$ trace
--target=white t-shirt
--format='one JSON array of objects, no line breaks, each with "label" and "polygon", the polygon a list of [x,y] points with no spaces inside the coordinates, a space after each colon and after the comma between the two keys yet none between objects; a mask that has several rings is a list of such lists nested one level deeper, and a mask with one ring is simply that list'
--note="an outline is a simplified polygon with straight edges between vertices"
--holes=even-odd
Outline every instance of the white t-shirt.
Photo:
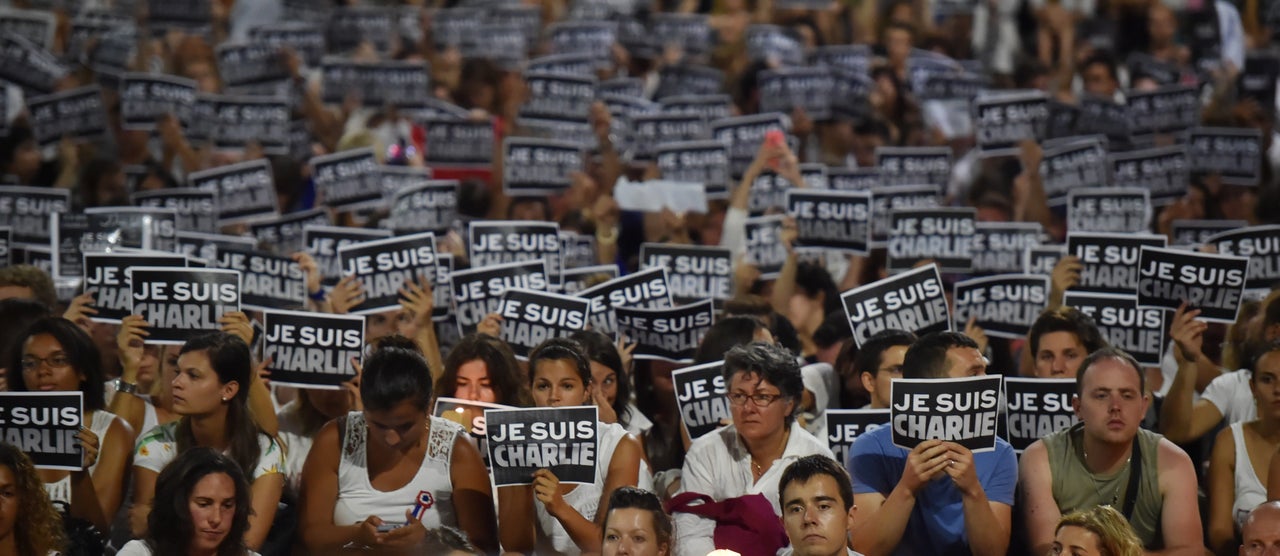
[{"label": "white t-shirt", "polygon": [[1228,425],[1257,419],[1257,408],[1250,386],[1250,380],[1251,372],[1245,368],[1236,371],[1225,373],[1213,379],[1201,394],[1201,398],[1210,402],[1222,413],[1224,423]]},{"label": "white t-shirt", "polygon": [[[134,466],[153,471],[158,473],[177,456],[176,428],[181,421],[174,421],[154,428],[139,441],[134,458]],[[281,447],[274,439],[264,433],[258,433],[260,449],[259,457],[250,482],[263,476],[275,473],[282,473],[285,466],[285,456]]]},{"label": "white t-shirt", "polygon": [[314,440],[314,433],[309,433],[305,429],[303,421],[298,414],[299,401],[295,399],[287,404],[277,415],[279,427],[278,437],[284,445],[288,455],[283,469],[286,477],[286,491],[296,495],[300,492],[302,470]]},{"label": "white t-shirt", "polygon": [[[153,551],[143,540],[132,540],[125,544],[117,554],[117,556],[153,556]],[[246,556],[260,556],[259,554],[250,550],[246,550]]]}]

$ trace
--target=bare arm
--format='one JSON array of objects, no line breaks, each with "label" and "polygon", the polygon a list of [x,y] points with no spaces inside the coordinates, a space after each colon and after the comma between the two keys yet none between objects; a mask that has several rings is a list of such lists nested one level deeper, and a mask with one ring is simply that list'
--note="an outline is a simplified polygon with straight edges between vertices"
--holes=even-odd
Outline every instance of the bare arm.
[{"label": "bare arm", "polygon": [[505,553],[532,553],[536,538],[533,506],[534,494],[531,485],[498,486],[499,537]]},{"label": "bare arm", "polygon": [[1216,555],[1223,556],[1236,554],[1235,527],[1232,511],[1235,496],[1234,473],[1236,464],[1235,457],[1235,439],[1230,428],[1225,428],[1216,435],[1210,462],[1208,482],[1209,512],[1208,521],[1209,547]]},{"label": "bare arm", "polygon": [[277,472],[264,475],[254,480],[251,486],[251,500],[252,512],[249,517],[249,527],[245,534],[245,544],[252,550],[259,550],[266,539],[273,522],[276,511],[283,492],[284,482],[284,477],[282,473]]},{"label": "bare arm", "polygon": [[[136,384],[142,356],[144,339],[148,334],[145,329],[146,323],[141,315],[130,315],[123,318],[117,338],[118,351],[122,369],[120,380],[127,383]],[[146,402],[136,395],[118,391],[112,398],[108,411],[122,418],[134,431],[141,432],[145,419]],[[163,376],[156,379],[163,380]]]},{"label": "bare arm", "polygon": [[97,465],[92,474],[94,490],[103,515],[109,519],[115,515],[123,499],[124,492],[125,476],[134,445],[134,435],[132,430],[124,420],[112,416],[112,421],[101,444]]},{"label": "bare arm", "polygon": [[1161,409],[1161,432],[1172,442],[1188,442],[1200,437],[1222,420],[1223,415],[1215,405],[1205,399],[1193,402],[1192,396],[1198,372],[1195,360],[1203,356],[1200,349],[1206,324],[1194,318],[1200,314],[1198,310],[1187,311],[1185,305],[1175,313],[1170,333],[1176,344],[1174,348],[1175,357],[1178,361],[1178,369]]},{"label": "bare arm", "polygon": [[1163,498],[1161,519],[1165,549],[1157,553],[1163,555],[1198,556],[1204,555],[1204,542],[1197,498],[1197,486],[1193,464],[1185,452],[1168,440],[1162,439],[1158,448],[1160,488]]},{"label": "bare arm", "polygon": [[1019,463],[1019,490],[1022,496],[1021,505],[1024,517],[1028,543],[1034,554],[1047,554],[1052,547],[1057,523],[1061,517],[1061,512],[1052,496],[1052,472],[1049,465],[1047,450],[1043,442],[1037,441],[1025,450]]},{"label": "bare arm", "polygon": [[299,506],[299,531],[301,540],[312,553],[324,554],[336,552],[349,542],[359,541],[361,525],[340,525],[333,522],[333,511],[338,498],[338,478],[339,454],[337,422],[330,422],[323,426],[317,435],[303,467],[301,495]]},{"label": "bare arm", "polygon": [[472,543],[486,553],[496,552],[498,548],[498,539],[495,513],[488,475],[485,470],[480,454],[476,447],[463,437],[458,437],[453,448],[451,466],[451,479],[453,490],[453,500],[459,528],[466,533]]},{"label": "bare arm", "polygon": [[771,297],[771,304],[776,312],[783,315],[787,315],[791,298],[795,290],[798,265],[798,258],[795,252],[794,243],[798,234],[794,219],[786,218],[783,223],[781,239],[787,254],[784,264],[774,284]]},{"label": "bare arm", "polygon": [[133,504],[130,514],[130,524],[132,538],[140,538],[145,535],[147,527],[147,518],[152,510],[157,472],[141,467],[133,466],[134,488]]},{"label": "bare arm", "polygon": [[948,453],[949,463],[942,469],[950,477],[954,486],[961,492],[966,534],[973,554],[980,556],[1004,556],[1007,552],[1010,539],[1012,507],[1007,504],[989,501],[984,488],[977,476],[972,452],[957,444],[951,443],[944,443],[949,449]]}]

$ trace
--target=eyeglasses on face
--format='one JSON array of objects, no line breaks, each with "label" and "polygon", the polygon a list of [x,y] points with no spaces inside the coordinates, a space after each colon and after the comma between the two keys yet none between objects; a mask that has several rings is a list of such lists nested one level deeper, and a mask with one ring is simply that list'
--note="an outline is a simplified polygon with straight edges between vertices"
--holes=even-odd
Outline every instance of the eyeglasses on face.
[{"label": "eyeglasses on face", "polygon": [[743,393],[734,393],[727,396],[731,405],[736,406],[744,406],[748,400],[751,400],[756,407],[766,407],[770,405],[775,401],[783,397],[782,395],[766,394],[758,394],[750,395]]},{"label": "eyeglasses on face", "polygon": [[46,358],[41,358],[33,356],[24,356],[21,362],[22,370],[29,371],[37,369],[42,363],[53,369],[61,369],[70,366],[71,362],[69,358],[63,354],[56,354]]}]

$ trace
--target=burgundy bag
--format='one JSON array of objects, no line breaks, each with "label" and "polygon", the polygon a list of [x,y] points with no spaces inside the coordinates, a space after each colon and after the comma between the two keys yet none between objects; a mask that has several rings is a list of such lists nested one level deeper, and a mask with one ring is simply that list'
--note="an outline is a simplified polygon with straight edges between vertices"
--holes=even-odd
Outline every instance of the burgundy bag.
[{"label": "burgundy bag", "polygon": [[772,505],[763,494],[754,494],[718,501],[699,493],[685,492],[675,496],[665,505],[668,513],[684,512],[715,520],[714,543],[716,548],[732,550],[744,556],[774,556],[778,550],[789,545],[789,540],[778,516],[774,513]]}]

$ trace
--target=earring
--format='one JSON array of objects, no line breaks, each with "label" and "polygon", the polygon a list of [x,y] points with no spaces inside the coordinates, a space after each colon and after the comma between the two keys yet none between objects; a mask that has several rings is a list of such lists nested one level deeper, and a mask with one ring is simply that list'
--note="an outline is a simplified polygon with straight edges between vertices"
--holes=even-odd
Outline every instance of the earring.
[{"label": "earring", "polygon": [[222,403],[226,403],[228,400],[228,398],[224,397],[222,397],[221,400]]}]

